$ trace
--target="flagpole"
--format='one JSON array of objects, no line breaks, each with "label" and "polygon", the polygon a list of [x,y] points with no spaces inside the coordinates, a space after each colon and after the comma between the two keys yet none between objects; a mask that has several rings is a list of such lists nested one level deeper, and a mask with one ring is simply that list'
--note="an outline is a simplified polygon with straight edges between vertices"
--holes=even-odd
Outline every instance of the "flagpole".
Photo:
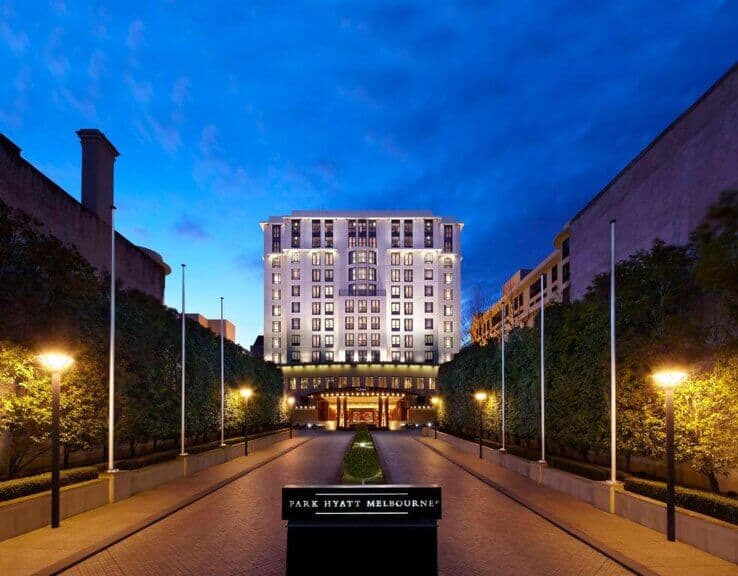
[{"label": "flagpole", "polygon": [[221,310],[220,327],[220,360],[221,400],[220,422],[221,440],[221,446],[225,446],[224,437],[224,317],[223,312],[224,298],[220,297]]},{"label": "flagpole", "polygon": [[185,445],[185,395],[186,391],[185,386],[185,363],[186,359],[185,342],[186,327],[185,320],[185,271],[186,265],[182,263],[182,302],[181,325],[181,422],[180,443],[181,447],[180,456],[186,456]]}]

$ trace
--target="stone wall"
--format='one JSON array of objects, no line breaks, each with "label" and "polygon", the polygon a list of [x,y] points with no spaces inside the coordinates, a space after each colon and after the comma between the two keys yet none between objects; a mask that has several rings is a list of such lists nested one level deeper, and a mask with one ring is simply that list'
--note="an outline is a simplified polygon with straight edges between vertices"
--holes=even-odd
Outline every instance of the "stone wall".
[{"label": "stone wall", "polygon": [[[44,231],[68,245],[74,246],[93,267],[100,271],[108,271],[110,260],[110,226],[57,185],[23,158],[18,147],[0,133],[0,199],[11,207],[23,211],[38,221]],[[121,287],[136,289],[163,301],[165,278],[168,268],[155,254],[133,244],[120,234],[116,234],[116,274]]]},{"label": "stone wall", "polygon": [[660,239],[669,244],[686,244],[694,228],[701,222],[708,208],[724,190],[738,186],[738,66],[736,65],[692,106],[677,119],[599,193],[570,223],[571,269],[571,295],[575,300],[582,297],[594,276],[609,270],[610,256],[610,240],[609,221],[616,219],[616,260],[623,260],[637,251],[650,249],[655,239]]}]

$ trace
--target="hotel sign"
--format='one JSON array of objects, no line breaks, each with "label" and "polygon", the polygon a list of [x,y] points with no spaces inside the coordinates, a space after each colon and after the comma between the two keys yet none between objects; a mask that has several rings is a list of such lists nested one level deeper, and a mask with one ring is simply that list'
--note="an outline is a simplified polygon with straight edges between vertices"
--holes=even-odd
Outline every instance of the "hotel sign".
[{"label": "hotel sign", "polygon": [[383,521],[400,522],[435,521],[441,519],[441,488],[436,486],[372,485],[352,486],[346,485],[335,486],[283,486],[282,509],[282,519],[294,522],[347,522]]}]

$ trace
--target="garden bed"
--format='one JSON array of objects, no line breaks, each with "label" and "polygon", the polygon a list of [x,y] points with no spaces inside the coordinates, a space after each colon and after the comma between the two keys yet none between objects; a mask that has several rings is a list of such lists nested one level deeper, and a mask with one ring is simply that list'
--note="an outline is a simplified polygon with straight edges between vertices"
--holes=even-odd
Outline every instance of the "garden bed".
[{"label": "garden bed", "polygon": [[365,427],[356,430],[352,442],[343,459],[341,481],[346,484],[379,484],[384,483],[385,479],[378,454],[371,435]]}]

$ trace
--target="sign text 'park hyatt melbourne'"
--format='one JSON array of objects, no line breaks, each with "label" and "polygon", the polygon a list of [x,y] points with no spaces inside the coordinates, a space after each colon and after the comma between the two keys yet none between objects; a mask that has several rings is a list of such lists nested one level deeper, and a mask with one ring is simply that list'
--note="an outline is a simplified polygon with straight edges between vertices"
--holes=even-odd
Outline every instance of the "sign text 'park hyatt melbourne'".
[{"label": "sign text 'park hyatt melbourne'", "polygon": [[441,518],[441,488],[433,486],[404,486],[400,485],[358,486],[354,487],[342,485],[338,486],[288,486],[283,488],[282,511],[282,518],[289,521],[317,521],[340,520],[369,521],[373,520],[392,521],[434,521]]}]

